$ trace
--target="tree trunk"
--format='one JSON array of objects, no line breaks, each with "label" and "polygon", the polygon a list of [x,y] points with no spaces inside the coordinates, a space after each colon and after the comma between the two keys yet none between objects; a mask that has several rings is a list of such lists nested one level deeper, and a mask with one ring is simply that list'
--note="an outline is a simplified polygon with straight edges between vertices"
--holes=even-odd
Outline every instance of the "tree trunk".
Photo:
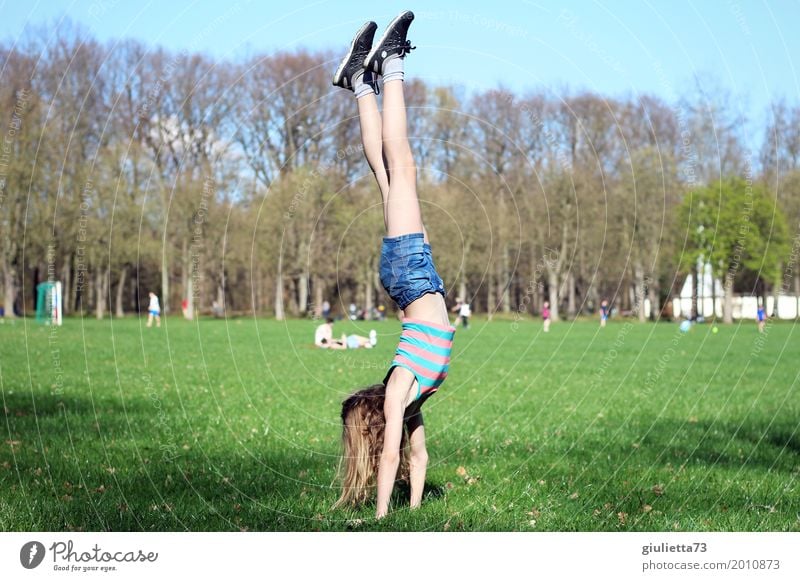
[{"label": "tree trunk", "polygon": [[74,307],[74,310],[83,310],[84,298],[87,283],[86,278],[85,259],[79,259],[76,255],[73,272],[73,295],[71,301]]},{"label": "tree trunk", "polygon": [[[772,316],[778,319],[779,317],[779,306],[780,284],[774,284],[772,289],[773,299],[773,312]],[[782,267],[780,269],[782,272]]]},{"label": "tree trunk", "polygon": [[161,242],[165,245],[162,251],[161,276],[161,304],[162,314],[165,315],[169,312],[169,269],[166,245],[166,239]]},{"label": "tree trunk", "polygon": [[636,312],[639,322],[645,322],[646,318],[644,304],[645,293],[646,295],[644,276],[644,268],[640,265],[636,265],[634,268],[634,287],[635,296],[633,308]]},{"label": "tree trunk", "polygon": [[252,299],[253,314],[255,315],[261,312],[265,306],[265,301],[263,289],[264,287],[264,277],[259,266],[256,271],[255,276],[255,282]]},{"label": "tree trunk", "polygon": [[313,282],[314,296],[314,317],[318,319],[322,317],[322,311],[323,313],[322,304],[324,301],[324,290],[322,281],[321,277],[315,277]]},{"label": "tree trunk", "polygon": [[463,302],[468,302],[466,281],[465,277],[465,273],[462,271],[459,284],[458,298],[461,298]]},{"label": "tree trunk", "polygon": [[548,269],[548,286],[550,309],[550,317],[551,321],[556,322],[560,321],[559,314],[559,284],[558,275],[556,271]]},{"label": "tree trunk", "polygon": [[82,292],[80,300],[81,306],[81,316],[88,313],[91,309],[93,305],[96,305],[95,299],[96,285],[96,277],[92,278],[90,271],[87,269],[84,273],[84,288],[86,292]]},{"label": "tree trunk", "polygon": [[297,294],[298,288],[297,279],[291,278],[289,280],[290,288],[290,292],[288,296],[288,308],[290,313],[293,317],[297,317],[299,313],[298,303],[297,298]]},{"label": "tree trunk", "polygon": [[569,318],[574,319],[576,315],[577,309],[576,303],[575,280],[573,272],[570,270],[567,275],[567,295],[568,299],[567,312]]},{"label": "tree trunk", "polygon": [[4,318],[10,319],[15,318],[14,305],[16,299],[17,293],[15,270],[11,264],[10,265],[4,256],[3,265],[3,274],[4,300],[3,304],[4,308]]},{"label": "tree trunk", "polygon": [[71,255],[68,255],[65,260],[64,264],[62,265],[61,276],[63,280],[62,299],[62,314],[65,315],[69,314],[72,310],[70,302],[71,292]]},{"label": "tree trunk", "polygon": [[127,274],[127,266],[123,266],[120,274],[117,288],[115,304],[115,317],[124,317],[123,302],[123,295]]},{"label": "tree trunk", "polygon": [[368,275],[365,284],[365,299],[364,303],[365,315],[365,319],[372,319],[372,312],[374,304],[374,288],[371,281],[371,276]]},{"label": "tree trunk", "polygon": [[284,301],[283,276],[281,270],[281,261],[279,261],[278,274],[277,272],[275,287],[275,299],[274,308],[276,320],[285,320]]},{"label": "tree trunk", "polygon": [[536,281],[536,287],[533,296],[532,313],[539,313],[545,299],[544,296],[544,285]]},{"label": "tree trunk", "polygon": [[694,264],[692,271],[692,287],[691,310],[691,319],[694,320],[698,317],[698,287],[699,283],[698,278],[698,271],[697,264]]},{"label": "tree trunk", "polygon": [[728,272],[725,279],[723,289],[724,294],[723,311],[723,323],[728,324],[733,323],[733,276]]},{"label": "tree trunk", "polygon": [[129,304],[133,305],[134,312],[137,314],[140,312],[139,295],[139,273],[137,267],[134,271],[132,280],[133,284],[130,285],[131,291],[131,295],[129,298]]},{"label": "tree trunk", "polygon": [[651,281],[647,288],[647,292],[650,305],[650,320],[657,321],[660,319],[660,314],[661,310],[660,306],[659,291],[655,282]]},{"label": "tree trunk", "polygon": [[191,289],[192,267],[192,257],[191,257],[186,238],[184,238],[182,242],[181,255],[181,274],[180,299],[181,309],[183,306],[183,300],[188,298]]},{"label": "tree trunk", "polygon": [[109,276],[107,270],[105,270],[98,268],[95,274],[95,305],[96,317],[98,320],[102,320],[105,314],[106,308],[106,301],[108,286],[108,280]]},{"label": "tree trunk", "polygon": [[495,288],[494,283],[493,276],[491,272],[489,272],[487,278],[487,317],[489,321],[491,321],[496,308],[495,299]]},{"label": "tree trunk", "polygon": [[186,312],[183,317],[188,320],[193,320],[194,310],[194,294],[195,296],[194,279],[195,278],[193,268],[187,280],[186,296],[185,300],[187,301]]},{"label": "tree trunk", "polygon": [[510,294],[511,278],[508,248],[504,248],[502,251],[502,259],[501,264],[498,265],[498,293],[502,293],[502,312],[506,314],[511,312]]},{"label": "tree trunk", "polygon": [[309,274],[306,272],[302,272],[298,281],[298,303],[299,313],[303,315],[307,314],[308,308],[309,286]]}]

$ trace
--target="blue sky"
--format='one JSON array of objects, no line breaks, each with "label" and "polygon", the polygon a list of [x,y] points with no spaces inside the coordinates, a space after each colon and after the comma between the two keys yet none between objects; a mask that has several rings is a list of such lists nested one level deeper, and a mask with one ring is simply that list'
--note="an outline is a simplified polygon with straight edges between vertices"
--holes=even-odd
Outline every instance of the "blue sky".
[{"label": "blue sky", "polygon": [[737,105],[758,125],[764,120],[765,108],[772,99],[784,98],[791,103],[800,103],[800,37],[795,29],[800,21],[800,1],[786,0],[771,2],[737,0],[697,1],[528,1],[445,0],[414,3],[406,1],[337,2],[333,0],[297,0],[288,3],[251,0],[197,1],[53,0],[48,2],[0,0],[0,37],[13,42],[28,26],[53,28],[66,15],[103,41],[132,36],[152,46],[199,50],[218,58],[243,56],[255,52],[295,48],[345,48],[355,30],[366,19],[376,20],[381,27],[403,8],[413,8],[418,15],[409,36],[419,49],[408,67],[409,73],[437,83],[456,83],[475,90],[503,85],[519,92],[538,86],[590,89],[611,96],[654,92],[670,101],[691,88],[698,74],[707,88],[717,86],[733,93]]}]

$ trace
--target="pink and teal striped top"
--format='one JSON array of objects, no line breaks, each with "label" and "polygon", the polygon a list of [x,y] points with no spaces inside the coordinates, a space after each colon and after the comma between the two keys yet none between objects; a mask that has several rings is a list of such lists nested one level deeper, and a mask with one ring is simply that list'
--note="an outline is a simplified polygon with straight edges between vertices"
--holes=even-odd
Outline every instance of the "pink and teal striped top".
[{"label": "pink and teal striped top", "polygon": [[388,379],[394,367],[404,367],[414,374],[418,382],[418,391],[416,399],[436,391],[447,376],[455,331],[455,327],[441,325],[416,319],[404,318],[402,324],[402,331],[396,353],[386,377]]}]

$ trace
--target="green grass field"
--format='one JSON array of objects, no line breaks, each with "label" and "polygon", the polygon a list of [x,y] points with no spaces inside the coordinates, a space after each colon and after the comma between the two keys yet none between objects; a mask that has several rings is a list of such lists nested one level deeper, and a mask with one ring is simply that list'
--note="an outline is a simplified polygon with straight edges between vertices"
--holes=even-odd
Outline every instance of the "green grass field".
[{"label": "green grass field", "polygon": [[[188,322],[170,318],[161,329],[146,329],[137,319],[113,321],[70,319],[60,328],[36,326],[31,320],[0,325],[0,381],[3,408],[0,444],[0,530],[39,530],[189,530],[638,531],[800,531],[800,388],[800,336],[794,323],[774,324],[760,337],[753,322],[727,327],[712,335],[708,324],[681,335],[674,324],[613,323],[602,331],[595,322],[559,323],[545,336],[538,321],[475,321],[471,329],[457,332],[450,378],[424,408],[430,458],[425,499],[420,510],[408,511],[401,489],[388,519],[372,521],[373,508],[331,512],[340,433],[340,402],[350,391],[381,380],[400,331],[396,320],[372,324],[381,335],[377,349],[333,353],[312,348],[314,321],[233,320]],[[338,323],[336,332],[369,329],[348,323]]]}]

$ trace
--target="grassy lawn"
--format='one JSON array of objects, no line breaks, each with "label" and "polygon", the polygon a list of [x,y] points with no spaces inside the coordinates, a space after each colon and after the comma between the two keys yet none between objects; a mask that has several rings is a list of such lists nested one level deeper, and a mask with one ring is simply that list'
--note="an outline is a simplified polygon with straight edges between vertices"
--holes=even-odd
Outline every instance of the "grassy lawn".
[{"label": "grassy lawn", "polygon": [[135,318],[113,321],[70,319],[60,328],[40,327],[29,321],[0,324],[0,384],[3,410],[0,443],[0,528],[4,530],[288,530],[725,531],[800,531],[800,334],[793,323],[774,324],[760,337],[753,323],[723,327],[714,335],[707,324],[682,335],[675,325],[614,322],[602,331],[595,322],[560,323],[543,335],[539,321],[474,321],[472,329],[457,331],[450,378],[424,408],[431,461],[423,507],[409,512],[399,491],[391,516],[380,522],[371,521],[372,506],[353,512],[328,510],[338,495],[333,483],[339,448],[341,399],[356,388],[381,381],[401,329],[395,320],[363,326],[338,322],[335,332],[379,330],[377,349],[333,353],[312,348],[314,321],[237,320],[188,322],[170,318],[161,329],[147,329]]}]

